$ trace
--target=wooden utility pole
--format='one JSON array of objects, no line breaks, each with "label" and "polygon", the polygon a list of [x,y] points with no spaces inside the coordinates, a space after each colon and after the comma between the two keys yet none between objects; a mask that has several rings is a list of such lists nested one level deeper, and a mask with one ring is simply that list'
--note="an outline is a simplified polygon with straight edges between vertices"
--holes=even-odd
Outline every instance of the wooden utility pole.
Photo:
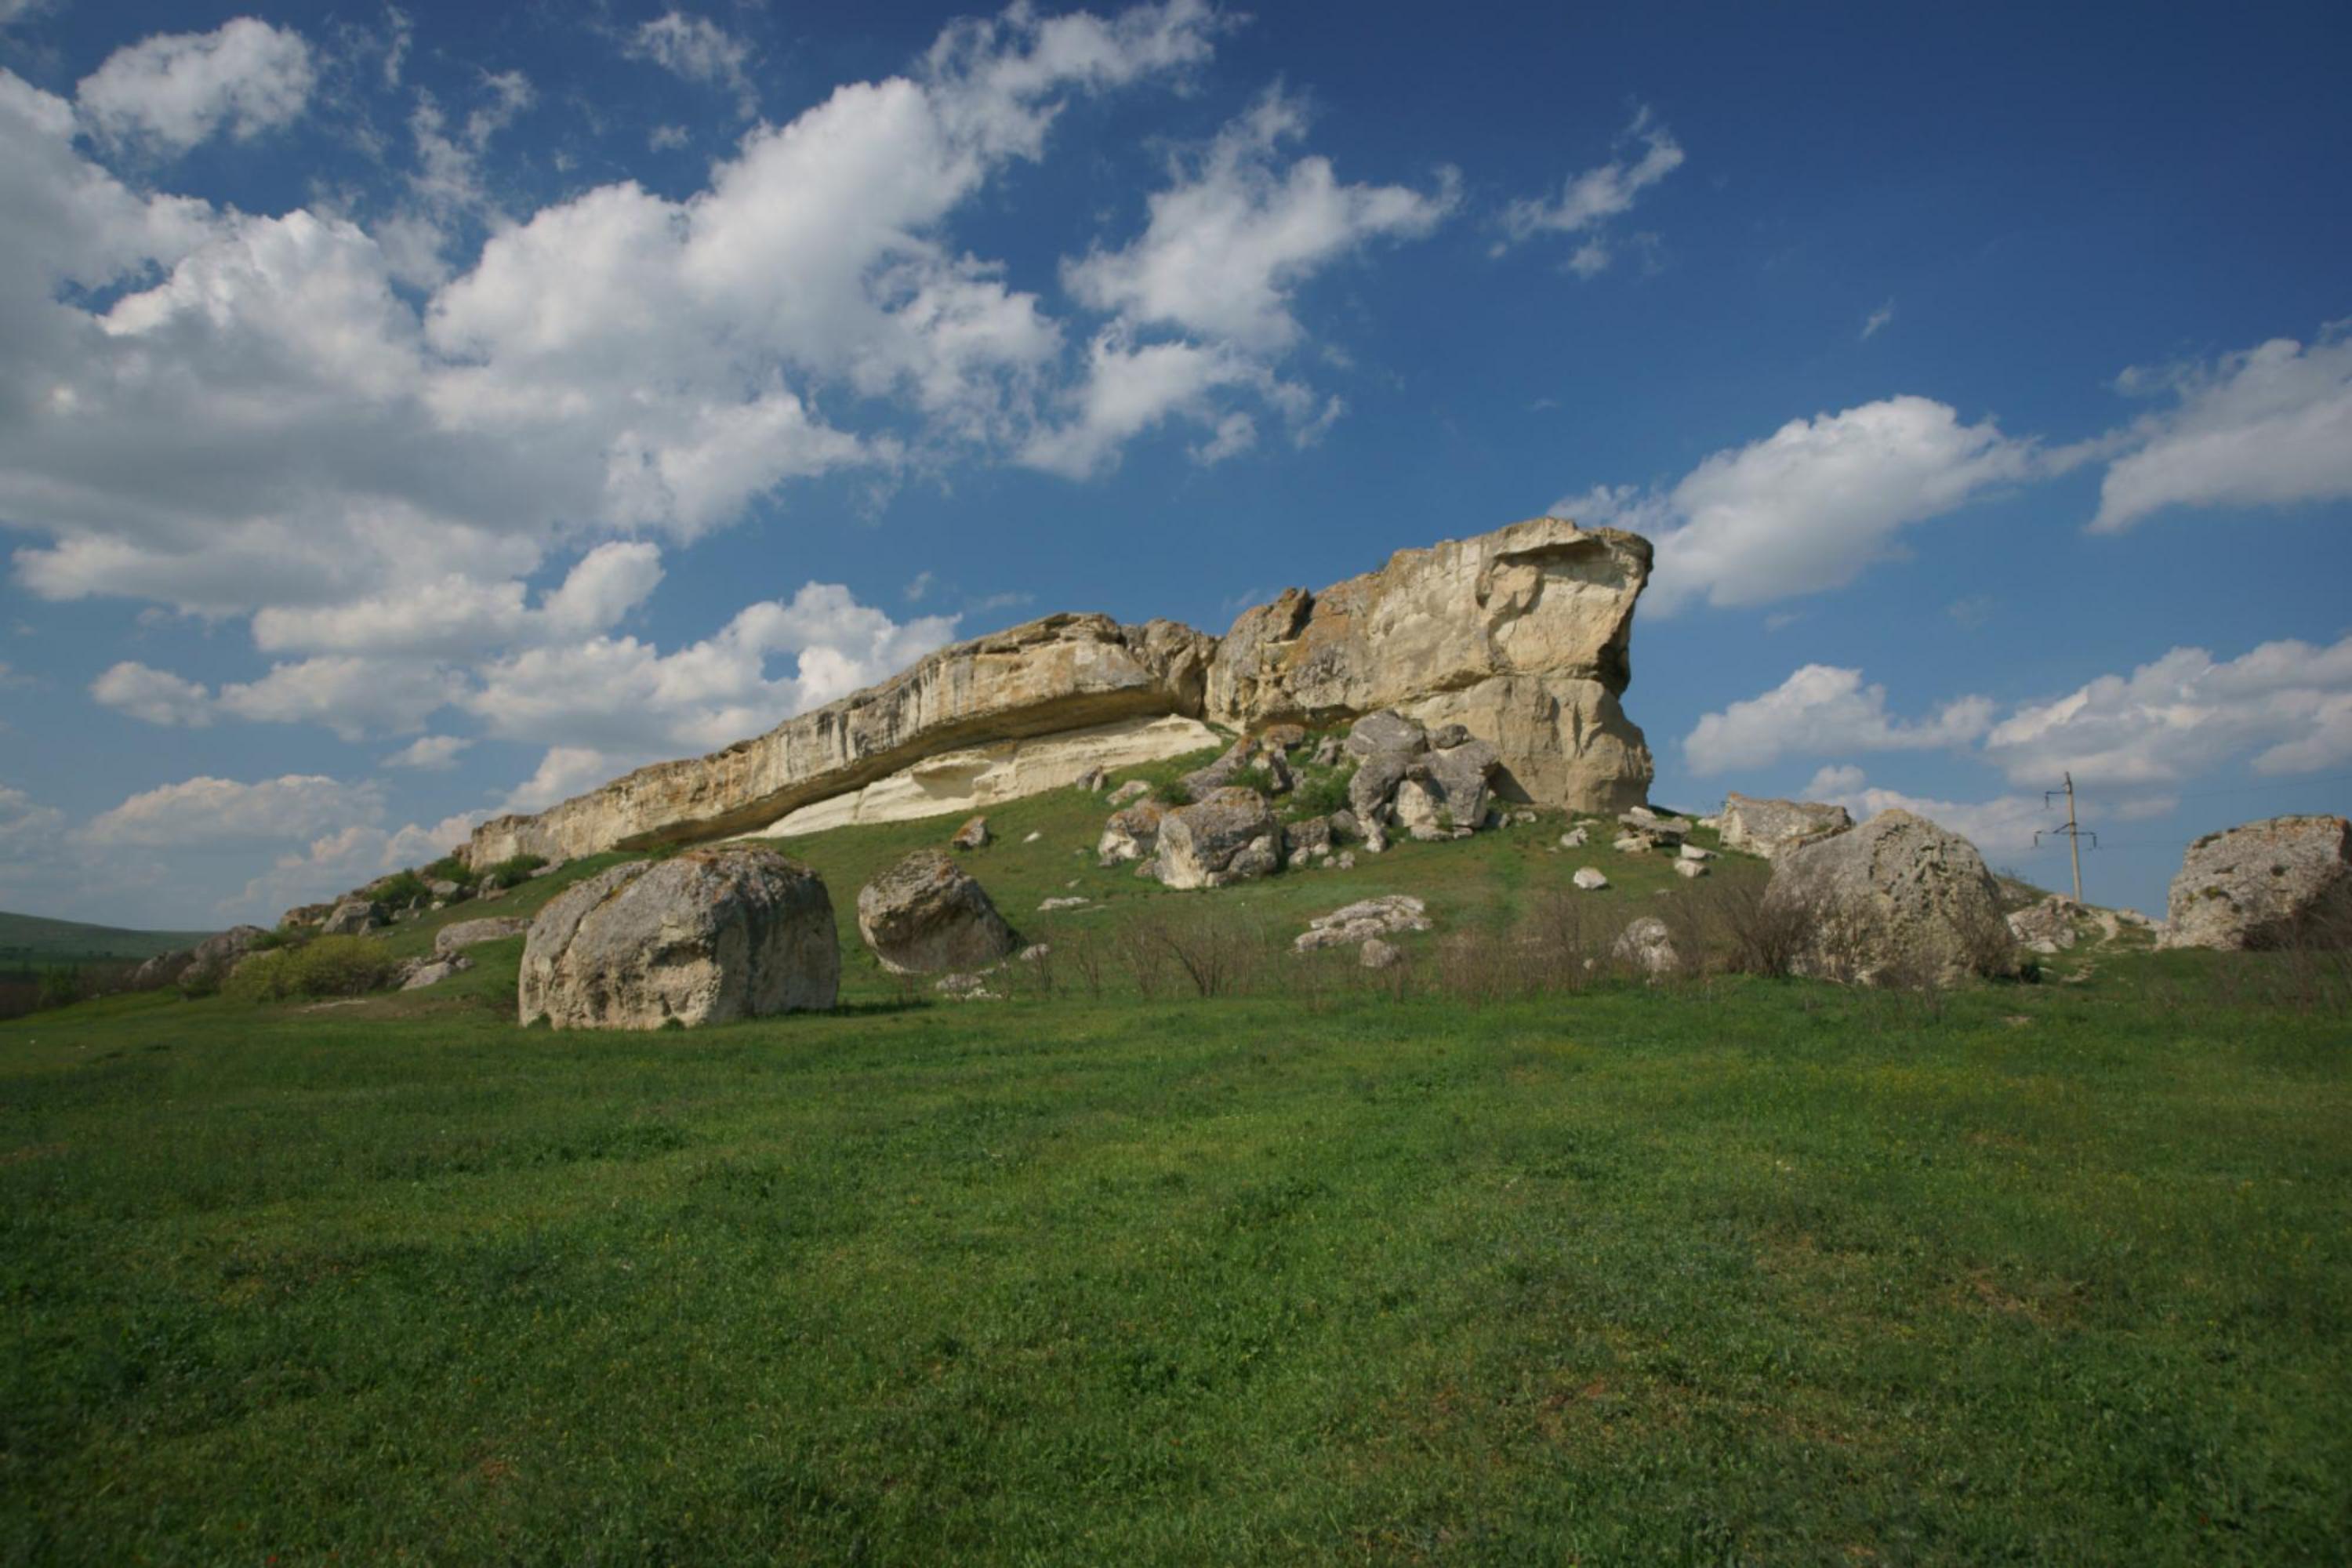
[{"label": "wooden utility pole", "polygon": [[[2036,843],[2044,832],[2063,834],[2069,839],[2074,902],[2083,903],[2083,894],[2080,860],[2080,839],[2084,832],[2077,826],[2074,792],[2069,770],[2063,773],[2064,795],[2067,803],[2067,821],[2063,828],[2036,831]],[[2045,806],[2062,791],[2045,791]],[[2089,835],[2095,848],[2097,837],[2095,832]]]}]

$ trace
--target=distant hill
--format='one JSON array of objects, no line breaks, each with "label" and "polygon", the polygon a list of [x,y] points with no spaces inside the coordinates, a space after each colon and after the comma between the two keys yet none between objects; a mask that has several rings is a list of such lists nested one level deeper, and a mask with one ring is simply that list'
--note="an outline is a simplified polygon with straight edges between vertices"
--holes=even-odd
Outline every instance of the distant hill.
[{"label": "distant hill", "polygon": [[83,961],[137,960],[193,944],[211,932],[136,931],[0,911],[0,969]]}]

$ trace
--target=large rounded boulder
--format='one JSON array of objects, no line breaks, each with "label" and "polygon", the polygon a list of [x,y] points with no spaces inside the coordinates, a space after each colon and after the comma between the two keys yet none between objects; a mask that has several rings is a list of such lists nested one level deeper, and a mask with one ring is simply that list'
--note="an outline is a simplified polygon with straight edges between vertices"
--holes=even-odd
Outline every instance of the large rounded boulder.
[{"label": "large rounded boulder", "polygon": [[898,973],[969,972],[992,966],[1014,952],[1018,941],[983,889],[945,852],[925,848],[909,854],[861,889],[857,900],[858,931],[886,969]]},{"label": "large rounded boulder", "polygon": [[1151,874],[1169,888],[1185,889],[1216,888],[1270,874],[1279,868],[1283,830],[1264,797],[1248,787],[1216,788],[1197,804],[1169,812],[1160,822]]},{"label": "large rounded boulder", "polygon": [[2258,821],[2199,838],[2187,848],[2181,870],[2170,884],[2164,946],[2234,950],[2313,945],[2352,946],[2352,822],[2336,816],[2290,816]]},{"label": "large rounded boulder", "polygon": [[526,1024],[542,1016],[559,1028],[645,1029],[832,1007],[838,989],[839,949],[834,912],[826,888],[815,873],[770,848],[743,843],[692,848],[668,859],[619,865],[564,890],[538,913],[526,936],[519,993],[519,1013]]},{"label": "large rounded boulder", "polygon": [[1968,976],[2012,971],[2015,951],[1992,876],[1971,842],[1909,812],[1892,809],[1836,836],[1779,847],[1765,905],[1802,924],[1801,966],[1806,973],[1852,983],[1904,982],[1948,984]]}]

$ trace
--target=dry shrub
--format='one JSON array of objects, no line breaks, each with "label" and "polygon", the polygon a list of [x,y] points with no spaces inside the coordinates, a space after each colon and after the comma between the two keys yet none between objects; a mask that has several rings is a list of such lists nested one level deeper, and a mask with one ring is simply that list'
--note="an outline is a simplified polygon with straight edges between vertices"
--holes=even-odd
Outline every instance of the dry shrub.
[{"label": "dry shrub", "polygon": [[1173,960],[1176,971],[1192,984],[1197,996],[1209,998],[1248,991],[1262,969],[1265,945],[1261,935],[1238,922],[1204,909],[1182,917],[1149,922],[1148,929]]},{"label": "dry shrub", "polygon": [[1159,920],[1133,921],[1119,928],[1115,940],[1116,959],[1126,970],[1138,994],[1146,999],[1156,999],[1169,985],[1172,977],[1173,957],[1168,943],[1163,940]]},{"label": "dry shrub", "polygon": [[1091,1000],[1099,1000],[1102,995],[1106,967],[1110,956],[1108,944],[1098,930],[1076,931],[1056,942],[1056,956],[1065,959],[1078,985]]},{"label": "dry shrub", "polygon": [[1782,979],[1795,973],[1821,933],[1821,912],[1806,900],[1787,897],[1768,899],[1766,884],[1754,879],[1710,879],[1691,885],[1678,903],[1695,935],[1685,961],[1698,961],[1703,953],[1708,964],[1727,973]]}]

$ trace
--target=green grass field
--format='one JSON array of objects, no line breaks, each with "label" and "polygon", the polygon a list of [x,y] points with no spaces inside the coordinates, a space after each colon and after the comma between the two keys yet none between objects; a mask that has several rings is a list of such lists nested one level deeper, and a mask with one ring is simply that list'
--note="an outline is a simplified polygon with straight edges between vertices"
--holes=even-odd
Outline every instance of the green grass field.
[{"label": "green grass field", "polygon": [[211,933],[128,930],[0,911],[0,970],[36,965],[141,960],[169,951],[189,947]]},{"label": "green grass field", "polygon": [[[1442,984],[1441,944],[1507,932],[1582,863],[1618,879],[1591,903],[1616,921],[1675,906],[1660,863],[1549,850],[1558,821],[1208,895],[1171,895],[1085,857],[1101,806],[1066,793],[990,814],[1003,839],[971,862],[1013,920],[1058,958],[1003,1003],[950,1005],[898,985],[856,949],[853,899],[863,875],[953,822],[851,830],[783,844],[826,873],[848,950],[842,1012],[637,1037],[522,1030],[511,1016],[518,938],[435,991],[326,1005],[120,997],[0,1026],[0,1561],[51,1563],[2342,1563],[2352,1533],[2352,1032],[2333,992],[2273,958],[2113,951],[2058,964],[2049,981],[1923,995],[1721,977],[1651,987],[1604,976],[1575,990],[1475,1005]],[[1225,997],[1165,978],[1149,999],[1115,961],[1095,996],[1066,954],[1111,951],[1140,921],[1207,921],[1265,948]],[[1272,950],[1311,913],[1393,889],[1423,893],[1440,920],[1405,970],[1373,978]],[[530,909],[594,861],[481,907],[464,906],[391,938],[409,951],[442,919]],[[1097,904],[1042,917],[1034,903],[1068,891]]]}]

